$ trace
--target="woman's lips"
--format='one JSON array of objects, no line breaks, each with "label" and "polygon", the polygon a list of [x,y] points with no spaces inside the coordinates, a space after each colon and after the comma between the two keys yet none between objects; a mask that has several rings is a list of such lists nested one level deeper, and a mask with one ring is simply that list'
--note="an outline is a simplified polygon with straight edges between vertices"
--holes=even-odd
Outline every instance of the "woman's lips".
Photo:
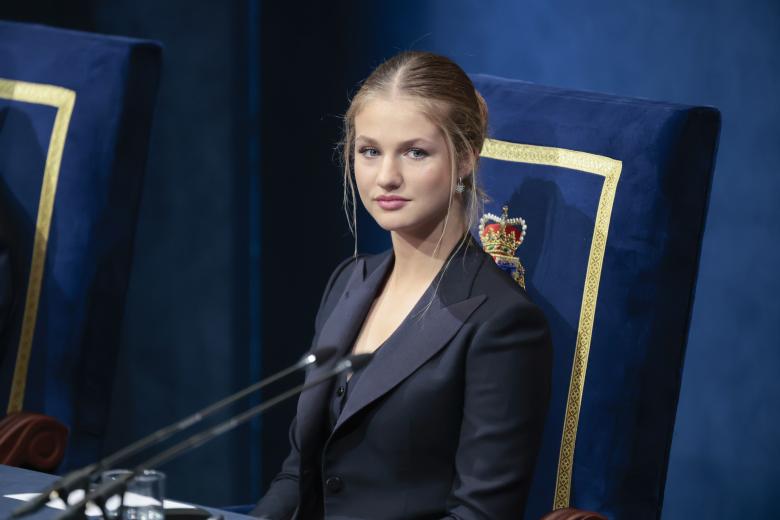
[{"label": "woman's lips", "polygon": [[383,209],[388,210],[396,210],[402,208],[409,200],[399,197],[378,197],[376,200],[377,204]]}]

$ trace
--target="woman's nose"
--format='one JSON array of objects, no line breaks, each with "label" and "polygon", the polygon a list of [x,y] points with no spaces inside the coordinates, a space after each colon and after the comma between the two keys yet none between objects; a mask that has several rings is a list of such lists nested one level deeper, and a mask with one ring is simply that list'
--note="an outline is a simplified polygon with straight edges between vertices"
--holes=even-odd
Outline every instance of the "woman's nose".
[{"label": "woman's nose", "polygon": [[383,160],[377,179],[377,184],[384,189],[391,190],[400,187],[403,181],[403,178],[400,169],[400,165],[396,159],[387,155]]}]

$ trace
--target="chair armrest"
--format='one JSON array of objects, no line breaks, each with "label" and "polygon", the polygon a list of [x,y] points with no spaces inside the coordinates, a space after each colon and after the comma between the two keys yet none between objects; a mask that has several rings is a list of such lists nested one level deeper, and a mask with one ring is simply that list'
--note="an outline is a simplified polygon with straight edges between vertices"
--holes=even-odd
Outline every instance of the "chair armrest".
[{"label": "chair armrest", "polygon": [[597,513],[581,510],[574,508],[567,508],[563,509],[559,509],[551,512],[542,517],[540,520],[608,520],[606,517]]},{"label": "chair armrest", "polygon": [[63,459],[67,440],[68,430],[62,423],[50,417],[40,414],[22,411],[10,414],[0,420],[0,464],[27,468],[45,472],[52,472]]}]

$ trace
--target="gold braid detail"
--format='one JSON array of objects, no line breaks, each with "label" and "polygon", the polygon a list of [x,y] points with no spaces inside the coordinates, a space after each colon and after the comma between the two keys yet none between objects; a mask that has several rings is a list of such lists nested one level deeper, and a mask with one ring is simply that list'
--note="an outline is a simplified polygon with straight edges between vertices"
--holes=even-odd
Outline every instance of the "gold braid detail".
[{"label": "gold braid detail", "polygon": [[481,152],[482,157],[506,161],[551,166],[598,175],[604,178],[598,204],[585,279],[575,348],[563,427],[553,505],[553,509],[569,507],[574,453],[581,405],[585,382],[601,274],[614,200],[622,168],[622,162],[608,157],[567,149],[523,144],[487,139]]},{"label": "gold braid detail", "polygon": [[22,325],[7,410],[8,414],[21,411],[23,407],[30,358],[37,316],[50,228],[60,167],[71,117],[76,99],[76,93],[71,90],[53,85],[24,82],[0,78],[0,98],[12,101],[49,106],[57,109],[48,146],[47,155],[44,169],[37,215],[30,269],[25,300]]}]

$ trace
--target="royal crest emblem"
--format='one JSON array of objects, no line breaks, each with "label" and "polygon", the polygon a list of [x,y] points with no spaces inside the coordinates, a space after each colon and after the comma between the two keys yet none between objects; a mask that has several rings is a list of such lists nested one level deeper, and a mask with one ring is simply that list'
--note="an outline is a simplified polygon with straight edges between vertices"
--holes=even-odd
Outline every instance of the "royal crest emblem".
[{"label": "royal crest emblem", "polygon": [[503,215],[499,217],[491,213],[486,213],[481,217],[479,225],[479,235],[484,251],[491,255],[500,268],[510,274],[521,287],[525,288],[525,270],[516,253],[517,249],[525,239],[527,227],[525,220],[519,217],[508,218],[508,206],[503,206]]}]

